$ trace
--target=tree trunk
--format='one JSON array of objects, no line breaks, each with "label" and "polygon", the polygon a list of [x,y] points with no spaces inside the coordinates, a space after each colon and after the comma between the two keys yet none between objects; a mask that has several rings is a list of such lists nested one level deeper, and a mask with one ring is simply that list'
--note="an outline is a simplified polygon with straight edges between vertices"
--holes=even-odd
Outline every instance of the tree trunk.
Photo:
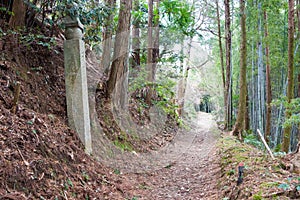
[{"label": "tree trunk", "polygon": [[[300,0],[298,0],[296,1],[296,5],[297,11],[296,9],[297,15],[297,39],[299,42],[300,38]],[[297,97],[300,98],[300,72],[298,75],[298,84],[297,82],[298,86]],[[298,130],[298,141],[300,141],[300,125],[299,123]],[[297,58],[296,62],[299,66],[299,63],[300,59],[298,58]]]},{"label": "tree trunk", "polygon": [[[289,0],[288,2],[289,6],[288,19],[288,78],[287,95],[288,103],[290,103],[292,98],[294,98],[294,47],[294,0]],[[290,140],[291,130],[291,126],[289,126],[284,129],[282,151],[286,152],[287,153],[289,152]],[[288,120],[291,116],[290,110],[286,109],[285,116]]]},{"label": "tree trunk", "polygon": [[179,106],[181,109],[181,116],[184,112],[184,108],[185,102],[184,96],[185,98],[187,83],[189,74],[190,66],[191,51],[192,43],[192,39],[193,39],[191,36],[189,41],[187,55],[186,69],[184,73],[184,75],[182,83],[182,100],[180,105]]},{"label": "tree trunk", "polygon": [[182,116],[183,112],[184,100],[184,88],[185,82],[184,84],[185,77],[184,79],[185,74],[184,69],[184,62],[183,64],[184,58],[184,42],[185,38],[184,35],[181,39],[180,59],[180,70],[179,75],[180,73],[180,79],[178,83],[177,95],[178,107],[177,111],[179,116]]},{"label": "tree trunk", "polygon": [[[153,48],[154,44],[153,39],[153,0],[148,0],[148,38],[147,57],[147,76],[147,80],[149,83],[153,83],[154,79],[154,75],[153,68],[154,68],[153,63]],[[149,105],[151,105],[152,92],[153,87],[149,85],[148,91],[146,95],[146,103]]]},{"label": "tree trunk", "polygon": [[153,39],[153,0],[148,0],[148,46],[147,57],[148,75],[148,81],[151,82],[154,80],[153,68],[152,63],[153,65],[153,48],[154,44]]},{"label": "tree trunk", "polygon": [[159,0],[156,0],[155,5],[154,3],[155,7],[156,12],[154,16],[154,25],[153,23],[154,29],[154,35],[153,58],[153,63],[154,65],[152,70],[153,72],[153,79],[155,79],[155,74],[158,61],[159,57],[159,36],[160,38],[159,31],[159,22],[160,18],[159,13]]},{"label": "tree trunk", "polygon": [[258,114],[258,129],[263,131],[264,134],[265,132],[265,113],[266,115],[265,109],[266,105],[265,98],[266,93],[265,88],[266,88],[265,83],[265,78],[266,78],[265,74],[264,60],[263,55],[264,57],[263,46],[263,18],[262,5],[260,1],[257,6],[258,6],[258,33],[259,37],[257,45],[257,53],[258,59],[257,57],[258,75],[257,79],[258,103],[258,108],[257,106]]},{"label": "tree trunk", "polygon": [[[136,19],[135,19],[133,23],[132,30],[132,61],[133,59],[132,68],[134,68],[139,67],[141,63],[140,56],[140,20]],[[133,5],[134,3],[133,9],[137,12],[139,12],[140,9],[139,0],[134,0]]]},{"label": "tree trunk", "polygon": [[[297,98],[300,98],[300,74],[298,74],[298,87],[297,94]],[[300,142],[300,123],[298,126],[298,142]]]},{"label": "tree trunk", "polygon": [[153,89],[153,84],[155,80],[156,67],[157,65],[159,54],[159,14],[158,9],[159,11],[159,1],[157,0],[155,8],[157,9],[157,13],[154,17],[153,8],[154,10],[154,5],[153,0],[148,0],[148,45],[147,60],[147,64],[148,72],[147,81],[150,83],[146,97],[146,103],[151,106],[151,101],[152,95],[154,88]]},{"label": "tree trunk", "polygon": [[247,48],[246,33],[246,23],[245,4],[245,0],[240,0],[240,4],[241,28],[241,41],[240,54],[241,52],[240,59],[240,86],[239,91],[240,89],[239,100],[239,106],[237,118],[233,131],[233,135],[238,135],[241,139],[242,133],[244,129],[245,118],[246,106],[247,86],[246,80],[247,62],[247,51],[246,46]]},{"label": "tree trunk", "polygon": [[[103,30],[104,28],[103,35],[103,49],[101,65],[101,69],[103,69],[104,70],[106,75],[108,74],[110,70],[111,52],[112,46],[113,24],[112,22],[113,20],[114,15],[111,13],[106,19],[104,25]],[[115,7],[116,3],[116,0],[106,0],[105,2],[107,6],[111,8]]]},{"label": "tree trunk", "polygon": [[271,117],[272,115],[271,110],[271,106],[272,96],[271,89],[270,70],[270,65],[269,52],[268,33],[268,18],[267,11],[264,11],[265,29],[265,38],[267,42],[266,43],[265,51],[266,61],[266,99],[267,103],[266,108],[266,118],[265,135],[265,139],[268,144],[270,142],[271,130]]},{"label": "tree trunk", "polygon": [[249,110],[249,97],[248,92],[248,88],[246,85],[246,105],[245,116],[244,120],[245,118],[244,126],[244,130],[250,130],[250,125]]},{"label": "tree trunk", "polygon": [[27,9],[25,4],[24,4],[23,0],[14,0],[12,10],[13,14],[10,19],[9,22],[9,24],[10,28],[14,29],[21,28],[25,26],[25,22],[26,10]]},{"label": "tree trunk", "polygon": [[297,11],[296,9],[297,15],[296,13],[297,17],[297,30],[298,28],[297,37],[299,41],[300,37],[300,0],[298,0],[296,1],[296,5]]},{"label": "tree trunk", "polygon": [[221,24],[220,19],[219,2],[218,0],[215,0],[217,15],[218,32],[218,40],[220,56],[220,60],[222,76],[223,89],[224,93],[224,108],[226,111],[226,85],[225,87],[226,81],[225,76],[224,61],[223,50],[222,41]]},{"label": "tree trunk", "polygon": [[251,122],[251,128],[252,130],[256,130],[258,129],[257,122],[257,115],[256,102],[258,101],[257,98],[257,83],[256,79],[257,73],[256,74],[255,55],[255,41],[252,41],[251,48],[251,85]]},{"label": "tree trunk", "polygon": [[230,0],[224,0],[225,8],[225,40],[226,40],[225,44],[226,48],[226,78],[225,97],[225,108],[226,128],[229,129],[231,128],[231,99],[230,97],[232,93],[231,90],[232,89],[231,84],[232,86],[230,79],[231,81],[231,29],[230,10]]},{"label": "tree trunk", "polygon": [[121,107],[125,107],[127,96],[127,92],[126,85],[128,77],[126,74],[128,70],[128,58],[129,46],[130,26],[131,10],[132,4],[132,0],[120,0],[120,7],[118,23],[114,47],[113,59],[112,63],[111,70],[107,84],[107,95],[110,99],[112,96],[112,94],[117,95],[116,98],[119,98],[119,102]]}]

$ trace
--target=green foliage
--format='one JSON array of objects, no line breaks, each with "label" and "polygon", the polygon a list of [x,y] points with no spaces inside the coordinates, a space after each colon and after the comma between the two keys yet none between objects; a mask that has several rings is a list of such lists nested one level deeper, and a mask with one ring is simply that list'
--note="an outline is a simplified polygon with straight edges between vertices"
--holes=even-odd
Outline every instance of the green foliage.
[{"label": "green foliage", "polygon": [[293,124],[298,125],[300,124],[300,98],[291,99],[291,100],[289,103],[286,96],[273,100],[272,105],[278,107],[282,105],[280,104],[284,105],[285,108],[290,115],[290,117],[284,120],[286,121],[283,123],[283,127],[285,128],[287,127],[291,127]]},{"label": "green foliage", "polygon": [[108,6],[103,3],[95,4],[91,3],[91,1],[85,0],[81,1],[71,0],[67,0],[66,2],[61,5],[60,10],[64,11],[65,15],[70,15],[74,17],[78,17],[80,20],[85,26],[85,41],[89,43],[100,43],[101,40],[102,30],[103,25],[105,25],[109,23],[114,23],[114,21],[108,21],[109,16],[115,14],[116,9]]},{"label": "green foliage", "polygon": [[300,177],[288,177],[287,179],[287,183],[282,183],[278,185],[279,190],[280,189],[283,189],[284,191],[296,189],[294,190],[297,190],[299,193],[300,189]]},{"label": "green foliage", "polygon": [[163,17],[168,24],[167,25],[167,26],[174,30],[180,31],[183,34],[187,36],[194,36],[199,33],[194,29],[195,19],[193,15],[194,8],[186,1],[165,0],[161,2],[160,13],[162,13],[162,19]]},{"label": "green foliage", "polygon": [[89,175],[85,172],[83,172],[82,175],[84,181],[89,181],[90,179]]},{"label": "green foliage", "polygon": [[110,15],[114,15],[117,10],[106,5],[102,1],[97,3],[87,0],[72,0],[54,1],[52,2],[49,0],[45,2],[40,2],[34,3],[31,1],[25,1],[30,11],[36,13],[36,16],[43,16],[43,22],[50,25],[52,27],[59,26],[63,29],[63,18],[68,15],[74,17],[79,18],[84,26],[85,30],[85,36],[84,40],[90,44],[100,43],[102,34],[102,29],[103,25],[110,23],[114,23],[114,21],[108,21]]},{"label": "green foliage", "polygon": [[235,174],[235,170],[234,169],[232,169],[230,170],[226,173],[228,176],[231,176]]},{"label": "green foliage", "polygon": [[263,200],[262,194],[261,190],[259,193],[253,195],[253,200]]},{"label": "green foliage", "polygon": [[183,60],[183,59],[182,55],[179,54],[175,52],[165,52],[167,51],[163,52],[162,53],[163,56],[160,59],[161,62],[164,63],[170,63],[176,68],[180,67],[175,64],[177,63],[181,60]]},{"label": "green foliage", "polygon": [[276,145],[274,149],[275,154],[276,152],[280,152],[282,148],[282,144],[281,143],[277,145]]},{"label": "green foliage", "polygon": [[116,139],[113,143],[114,143],[114,145],[123,151],[133,151],[133,147],[126,141],[124,141]]},{"label": "green foliage", "polygon": [[175,95],[172,89],[175,83],[173,81],[167,80],[164,82],[159,83],[161,84],[156,84],[155,86],[155,90],[158,96],[158,99],[154,100],[154,104],[158,106],[163,109],[164,112],[168,115],[176,117],[178,120],[178,117],[176,111],[178,108],[178,106],[172,100],[174,99],[174,95]]},{"label": "green foliage", "polygon": [[143,68],[139,71],[139,75],[135,78],[130,80],[129,90],[133,98],[137,99],[139,103],[138,112],[142,113],[145,109],[149,109],[149,105],[145,101],[147,93],[151,87],[154,91],[152,98],[152,104],[156,106],[167,115],[172,116],[170,117],[175,117],[178,123],[181,123],[178,116],[177,111],[178,107],[175,103],[174,98],[175,100],[175,94],[173,90],[176,83],[170,78],[163,78],[157,77],[157,83],[146,82],[147,71]]},{"label": "green foliage", "polygon": [[262,188],[266,188],[277,187],[279,186],[279,183],[275,182],[268,182],[266,183],[262,183],[261,186]]},{"label": "green foliage", "polygon": [[259,140],[258,139],[256,135],[252,134],[247,134],[244,139],[244,141],[247,145],[248,144],[252,145],[260,149],[264,149],[264,147],[263,143]]},{"label": "green foliage", "polygon": [[123,151],[131,151],[129,152],[133,151],[133,147],[132,146],[128,141],[127,134],[122,132],[121,133],[118,137],[118,138],[115,139],[113,143],[114,143],[114,145]]},{"label": "green foliage", "polygon": [[0,13],[3,12],[9,15],[14,15],[14,13],[8,10],[6,7],[0,6]]},{"label": "green foliage", "polygon": [[72,189],[74,186],[72,181],[68,178],[64,184],[64,190],[68,190],[71,186]]},{"label": "green foliage", "polygon": [[146,2],[144,1],[140,1],[139,10],[133,10],[132,13],[132,23],[134,24],[139,23],[140,28],[145,28],[147,24],[147,14],[148,6]]},{"label": "green foliage", "polygon": [[55,45],[56,43],[55,39],[51,37],[47,37],[43,35],[38,34],[34,34],[30,33],[28,34],[22,35],[20,38],[20,43],[28,47],[29,48],[34,44],[40,45],[49,49]]},{"label": "green foliage", "polygon": [[122,174],[120,173],[122,172],[118,169],[114,169],[114,173],[118,175]]}]

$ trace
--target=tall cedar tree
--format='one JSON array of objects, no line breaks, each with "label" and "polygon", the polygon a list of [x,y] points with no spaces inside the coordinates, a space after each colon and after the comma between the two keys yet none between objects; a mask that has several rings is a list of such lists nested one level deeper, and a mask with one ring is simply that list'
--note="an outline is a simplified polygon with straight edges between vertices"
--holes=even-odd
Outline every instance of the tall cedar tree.
[{"label": "tall cedar tree", "polygon": [[266,61],[266,99],[267,103],[266,108],[266,121],[265,134],[265,138],[268,144],[271,132],[271,110],[271,106],[272,96],[271,89],[270,70],[270,62],[269,53],[268,32],[268,17],[266,9],[264,12],[265,28],[265,38],[267,42],[266,43],[265,51]]},{"label": "tall cedar tree", "polygon": [[[132,0],[120,0],[120,8],[117,28],[115,41],[114,46],[113,60],[112,63],[111,70],[108,81],[107,82],[107,96],[110,97],[115,89],[120,89],[122,88],[117,88],[117,86],[121,85],[126,81],[124,77],[128,70],[128,64],[127,62],[129,49],[128,48],[129,44],[130,28],[131,10],[132,6]],[[126,97],[120,96],[120,98],[124,98]]]},{"label": "tall cedar tree", "polygon": [[226,127],[227,129],[231,128],[231,119],[232,115],[231,110],[231,94],[232,96],[231,87],[231,40],[231,26],[230,7],[230,0],[224,0],[225,8],[225,41],[226,65],[226,76],[225,95],[225,115]]},{"label": "tall cedar tree", "polygon": [[[288,103],[290,103],[292,98],[294,98],[294,47],[294,0],[289,0],[288,5],[288,10],[289,8],[288,15],[288,80],[287,93],[287,97]],[[283,137],[282,151],[288,153],[289,149],[290,141],[291,130],[291,126],[287,126],[284,130]],[[286,119],[289,119],[291,116],[291,112],[287,109],[285,113]]]},{"label": "tall cedar tree", "polygon": [[240,0],[240,4],[241,28],[241,33],[240,60],[240,86],[239,91],[240,89],[239,100],[239,106],[237,119],[233,130],[233,134],[235,135],[239,135],[241,139],[241,135],[244,128],[245,118],[246,106],[247,86],[246,80],[247,60],[247,56],[246,29],[246,23],[245,4],[245,0]]}]

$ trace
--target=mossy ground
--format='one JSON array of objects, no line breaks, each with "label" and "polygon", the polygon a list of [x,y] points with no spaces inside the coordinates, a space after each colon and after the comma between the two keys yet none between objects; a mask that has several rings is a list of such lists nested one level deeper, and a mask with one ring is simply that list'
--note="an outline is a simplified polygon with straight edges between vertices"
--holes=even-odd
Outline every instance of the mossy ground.
[{"label": "mossy ground", "polygon": [[[250,145],[242,143],[232,136],[228,135],[223,135],[222,139],[218,142],[219,153],[221,158],[220,162],[222,177],[219,183],[220,190],[222,191],[222,199],[282,199],[299,198],[299,193],[296,187],[300,184],[299,179],[299,174],[288,171],[288,167],[289,163],[283,158],[277,157],[273,161],[267,152],[261,151]],[[245,167],[243,177],[243,183],[237,186],[238,170],[238,165],[242,162]]]}]

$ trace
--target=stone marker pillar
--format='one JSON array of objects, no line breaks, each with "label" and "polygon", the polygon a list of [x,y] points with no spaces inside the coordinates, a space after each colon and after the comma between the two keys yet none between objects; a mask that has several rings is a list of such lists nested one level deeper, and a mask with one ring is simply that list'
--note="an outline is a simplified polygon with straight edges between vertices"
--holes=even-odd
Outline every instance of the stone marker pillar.
[{"label": "stone marker pillar", "polygon": [[82,39],[83,33],[83,26],[77,18],[66,17],[65,22],[65,35],[66,39],[64,43],[65,83],[66,87],[67,113],[68,117],[68,121],[70,128],[76,131],[84,145],[86,153],[91,154],[92,150],[91,132],[89,111],[87,79],[86,70],[85,49],[85,45]]}]

